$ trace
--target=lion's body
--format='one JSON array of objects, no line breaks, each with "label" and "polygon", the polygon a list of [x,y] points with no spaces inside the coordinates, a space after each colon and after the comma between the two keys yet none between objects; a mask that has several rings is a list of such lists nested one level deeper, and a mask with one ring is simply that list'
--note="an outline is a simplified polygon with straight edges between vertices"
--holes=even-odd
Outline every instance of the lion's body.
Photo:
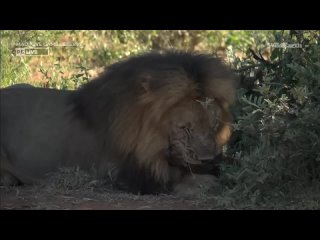
[{"label": "lion's body", "polygon": [[[84,167],[89,167],[90,162],[95,163],[99,162],[101,157],[101,147],[91,131],[86,130],[86,127],[74,115],[72,111],[72,106],[69,100],[72,93],[68,91],[61,91],[50,89],[43,89],[35,88],[21,89],[17,88],[15,89],[5,89],[1,90],[1,129],[2,149],[10,158],[10,162],[2,162],[2,166],[9,164],[15,168],[15,171],[24,175],[29,175],[33,178],[43,178],[44,174],[50,172],[68,164],[78,164]],[[90,148],[90,152],[86,151]],[[97,153],[96,157],[93,153]]]},{"label": "lion's body", "polygon": [[[120,186],[134,192],[149,193],[167,190],[186,176],[188,172],[183,165],[189,165],[188,156],[180,158],[181,166],[175,166],[168,157],[168,153],[170,134],[174,134],[173,128],[178,128],[178,124],[192,124],[195,128],[195,137],[197,132],[202,134],[198,140],[204,144],[199,147],[194,144],[194,148],[201,148],[213,157],[219,154],[218,150],[226,141],[230,134],[228,107],[233,100],[234,88],[231,75],[220,62],[207,56],[176,53],[168,53],[167,55],[151,54],[142,56],[111,66],[107,72],[79,90],[73,91],[33,88],[10,88],[1,90],[1,172],[10,174],[23,183],[36,181],[60,167],[77,165],[85,169],[96,168],[100,177],[112,176]],[[214,108],[219,110],[212,114],[208,109],[203,107],[195,100],[204,97],[215,99]],[[220,118],[220,125],[212,123],[211,118]],[[175,155],[186,156],[179,153]],[[213,133],[208,134],[214,128]]]}]

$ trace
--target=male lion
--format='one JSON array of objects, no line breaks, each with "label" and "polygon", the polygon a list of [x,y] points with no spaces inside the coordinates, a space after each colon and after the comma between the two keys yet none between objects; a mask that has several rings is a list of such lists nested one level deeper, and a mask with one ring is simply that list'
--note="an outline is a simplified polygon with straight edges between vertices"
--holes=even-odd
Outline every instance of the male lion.
[{"label": "male lion", "polygon": [[163,53],[149,53],[131,58],[112,65],[99,77],[75,91],[35,88],[27,86],[6,88],[1,90],[1,184],[9,185],[33,183],[45,178],[47,174],[61,167],[78,166],[83,169],[95,168],[101,177],[111,177],[119,187],[128,191],[144,194],[171,191],[192,182],[196,185],[202,181],[213,180],[205,175],[197,176],[196,171],[197,167],[214,159],[221,152],[221,148],[227,141],[230,135],[230,115],[228,109],[235,97],[234,76],[222,62],[209,55],[170,51]]}]

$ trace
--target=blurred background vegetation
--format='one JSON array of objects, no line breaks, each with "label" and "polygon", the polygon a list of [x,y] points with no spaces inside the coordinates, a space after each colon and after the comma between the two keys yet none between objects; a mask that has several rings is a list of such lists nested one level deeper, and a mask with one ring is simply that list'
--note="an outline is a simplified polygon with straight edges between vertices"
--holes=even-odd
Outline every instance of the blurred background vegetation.
[{"label": "blurred background vegetation", "polygon": [[[1,58],[2,76],[1,86],[3,87],[17,83],[24,82],[28,82],[38,86],[73,89],[78,87],[82,82],[94,77],[102,71],[104,67],[122,58],[149,50],[158,50],[171,48],[176,49],[205,52],[211,52],[223,57],[228,53],[233,53],[237,56],[242,57],[249,47],[255,48],[256,46],[265,47],[264,51],[268,51],[267,41],[272,39],[276,31],[210,31],[196,30],[192,31],[182,30],[171,30],[165,31],[149,30],[134,30],[70,31],[1,31]],[[49,46],[49,56],[16,56],[15,49],[23,46],[34,47]]]},{"label": "blurred background vegetation", "polygon": [[[177,49],[210,53],[222,58],[239,74],[241,80],[237,101],[232,110],[234,117],[234,133],[229,145],[225,150],[225,154],[237,160],[237,164],[222,164],[221,188],[206,192],[205,197],[222,206],[273,205],[277,208],[290,206],[304,208],[320,208],[320,201],[320,76],[320,31],[281,30],[259,31],[222,30],[216,31],[192,30],[128,30],[78,31],[1,31],[1,87],[23,82],[42,87],[51,87],[61,89],[74,89],[98,75],[107,65],[126,57],[149,50]],[[49,45],[49,56],[16,56],[15,51],[16,47]]]}]

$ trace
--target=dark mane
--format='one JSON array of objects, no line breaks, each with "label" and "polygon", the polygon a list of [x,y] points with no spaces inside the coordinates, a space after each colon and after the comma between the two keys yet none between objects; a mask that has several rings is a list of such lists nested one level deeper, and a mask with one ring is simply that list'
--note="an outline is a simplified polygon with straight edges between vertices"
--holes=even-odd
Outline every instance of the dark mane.
[{"label": "dark mane", "polygon": [[[220,59],[216,58],[209,54],[200,54],[178,51],[165,51],[164,53],[152,52],[131,57],[111,65],[98,77],[82,87],[74,93],[72,100],[75,106],[74,111],[90,125],[98,124],[94,119],[103,119],[107,121],[104,126],[108,124],[108,119],[115,119],[109,115],[115,112],[120,108],[122,103],[134,102],[140,87],[139,83],[144,77],[151,76],[151,89],[157,89],[172,84],[170,74],[175,75],[180,74],[180,80],[191,80],[195,82],[200,96],[204,95],[204,87],[207,81],[214,79],[235,79],[233,73],[224,65]],[[99,126],[100,131],[103,126]],[[230,84],[234,85],[235,81]],[[108,112],[104,111],[108,108]]]}]

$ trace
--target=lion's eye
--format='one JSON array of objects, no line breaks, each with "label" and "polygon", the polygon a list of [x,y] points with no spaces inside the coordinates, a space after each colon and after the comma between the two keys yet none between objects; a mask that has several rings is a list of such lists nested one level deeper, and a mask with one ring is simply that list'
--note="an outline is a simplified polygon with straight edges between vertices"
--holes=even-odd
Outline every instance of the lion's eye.
[{"label": "lion's eye", "polygon": [[191,138],[192,136],[192,132],[190,128],[186,127],[182,127],[183,129],[187,134],[188,138]]}]

